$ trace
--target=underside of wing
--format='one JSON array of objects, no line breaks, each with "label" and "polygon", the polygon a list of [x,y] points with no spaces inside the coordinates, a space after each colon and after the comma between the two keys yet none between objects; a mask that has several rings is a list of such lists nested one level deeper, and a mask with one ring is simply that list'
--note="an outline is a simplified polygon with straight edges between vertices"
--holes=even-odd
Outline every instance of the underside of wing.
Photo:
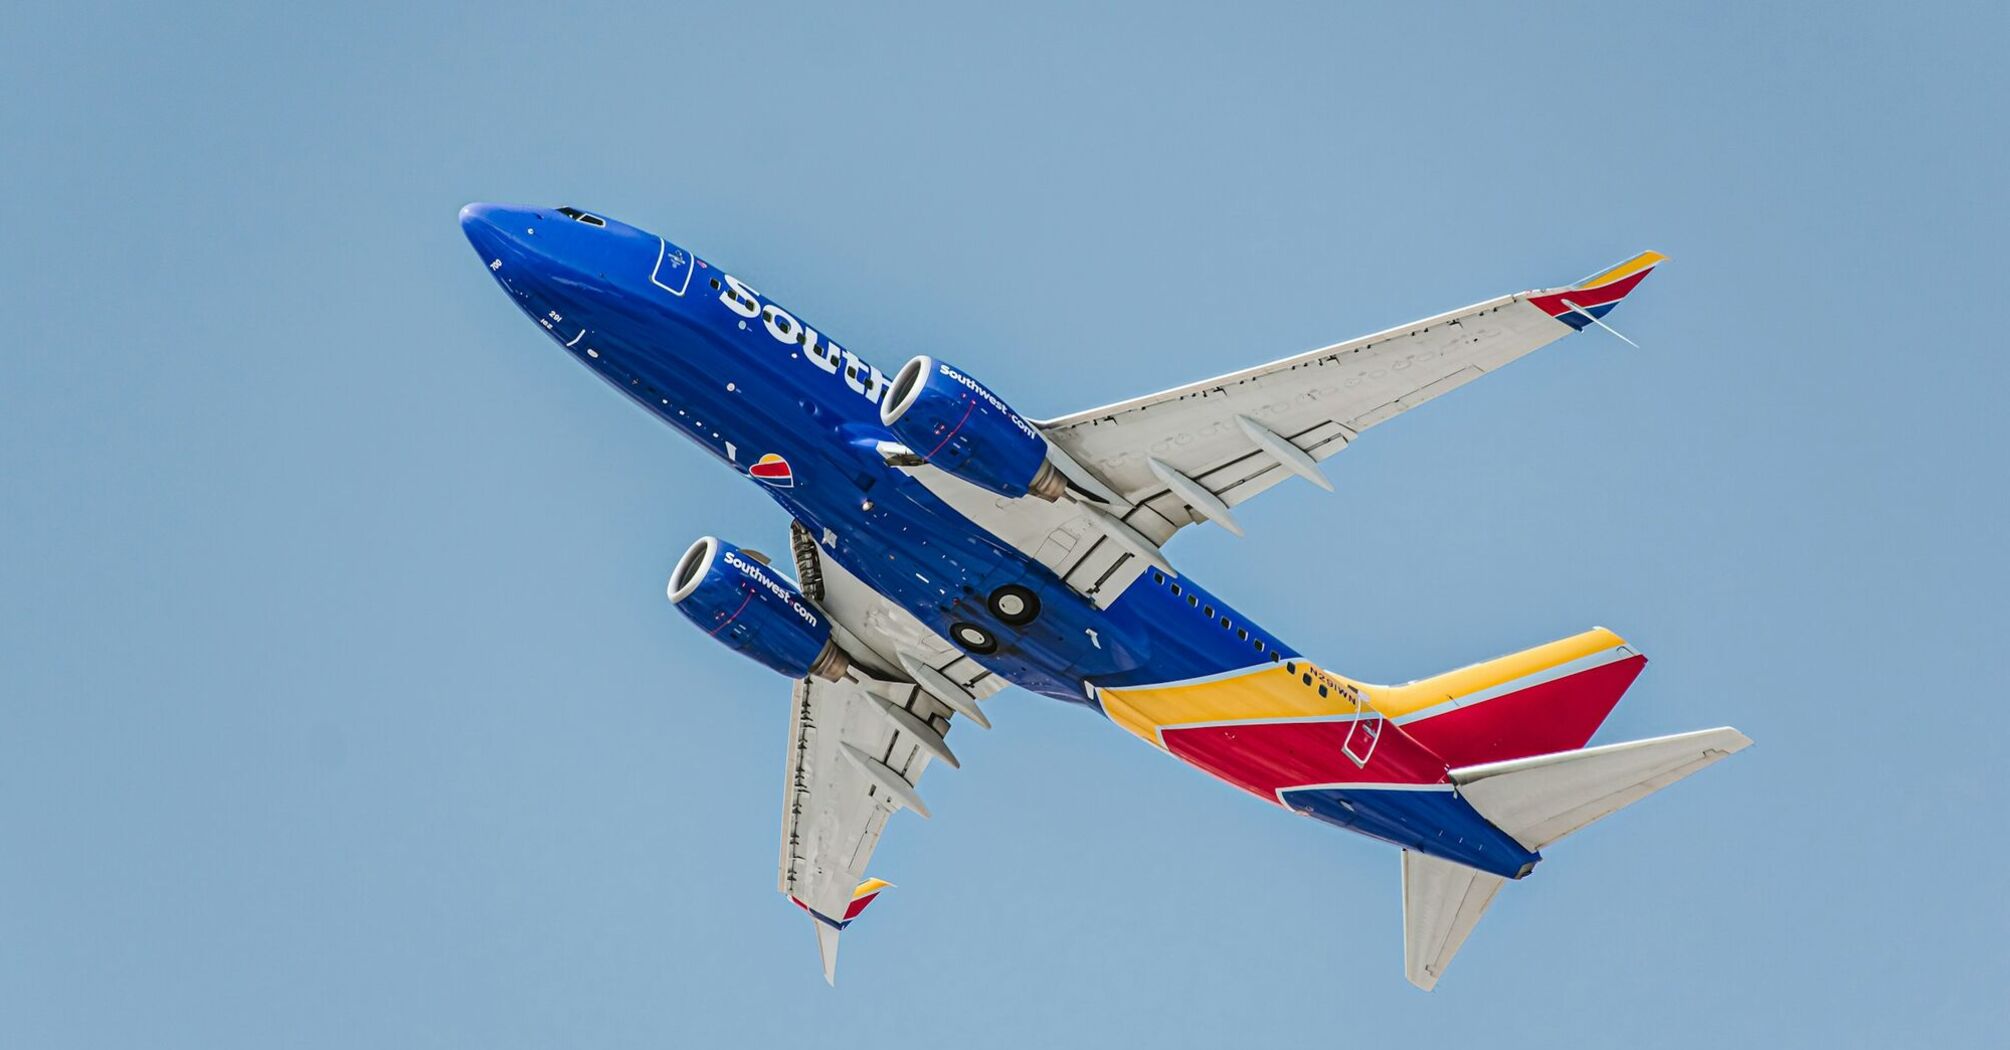
[{"label": "underside of wing", "polygon": [[975,701],[1003,687],[1003,681],[969,660],[831,560],[820,556],[813,538],[798,526],[794,548],[802,590],[846,630],[848,648],[858,658],[839,681],[809,678],[796,682],[792,695],[778,877],[778,889],[812,916],[827,978],[833,978],[838,935],[885,884],[869,877],[867,867],[892,812],[904,808],[929,816],[917,787],[925,769],[936,761],[959,764],[946,739],[953,718],[960,710],[982,720]]},{"label": "underside of wing", "polygon": [[1319,480],[1315,463],[1337,453],[1368,428],[1441,395],[1600,319],[1664,258],[1649,251],[1569,287],[1508,295],[1350,341],[1179,388],[1039,423],[1051,442],[1132,505],[1121,514],[1126,523],[1159,543],[1184,524],[1211,518],[1234,530],[1230,509],[1294,474]]}]

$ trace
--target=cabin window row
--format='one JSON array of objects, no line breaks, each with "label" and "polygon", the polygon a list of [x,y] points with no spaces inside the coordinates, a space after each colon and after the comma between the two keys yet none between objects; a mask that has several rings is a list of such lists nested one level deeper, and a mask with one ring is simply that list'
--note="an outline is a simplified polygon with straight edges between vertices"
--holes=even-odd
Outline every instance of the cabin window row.
[{"label": "cabin window row", "polygon": [[1254,637],[1248,629],[1237,627],[1228,615],[1217,615],[1217,609],[1211,604],[1203,605],[1199,596],[1192,591],[1183,589],[1179,583],[1170,579],[1164,572],[1155,570],[1152,574],[1154,583],[1161,586],[1168,586],[1175,597],[1184,597],[1188,605],[1218,624],[1225,631],[1233,631],[1239,641],[1249,641],[1257,653],[1268,652],[1273,662],[1282,661],[1282,656],[1274,647],[1270,647],[1259,637]]}]

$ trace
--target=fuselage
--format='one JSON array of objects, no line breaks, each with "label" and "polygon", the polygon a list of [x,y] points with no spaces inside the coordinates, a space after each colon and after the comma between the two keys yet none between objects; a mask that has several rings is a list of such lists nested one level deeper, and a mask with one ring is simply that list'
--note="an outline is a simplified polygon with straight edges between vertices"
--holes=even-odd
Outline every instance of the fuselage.
[{"label": "fuselage", "polygon": [[[890,374],[736,277],[664,238],[601,216],[546,208],[471,205],[461,213],[465,232],[496,280],[553,341],[604,381],[763,489],[843,567],[946,639],[956,624],[976,624],[997,639],[996,649],[972,656],[1014,684],[1058,700],[1095,709],[1160,747],[1269,801],[1363,833],[1507,875],[1526,874],[1537,858],[1479,817],[1445,783],[1445,763],[1387,719],[1337,715],[1292,718],[1289,738],[1251,746],[1252,735],[1282,734],[1284,725],[1239,723],[1235,731],[1209,733],[1203,718],[1177,748],[1140,715],[1157,698],[1230,678],[1240,690],[1269,690],[1273,701],[1336,713],[1348,683],[1313,666],[1290,646],[1187,576],[1147,570],[1102,608],[1062,583],[1039,561],[963,515],[905,470],[888,464],[879,446],[893,439],[878,415]],[[1041,612],[1032,623],[1015,626],[996,617],[985,598],[1010,583],[1038,594]]]}]

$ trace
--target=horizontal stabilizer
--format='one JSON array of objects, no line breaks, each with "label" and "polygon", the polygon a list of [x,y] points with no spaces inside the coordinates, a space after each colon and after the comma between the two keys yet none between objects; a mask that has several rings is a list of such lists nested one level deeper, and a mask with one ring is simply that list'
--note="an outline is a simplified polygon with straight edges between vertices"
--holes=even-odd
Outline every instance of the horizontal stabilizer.
[{"label": "horizontal stabilizer", "polygon": [[1460,794],[1485,818],[1532,851],[1539,849],[1730,754],[1749,746],[1751,741],[1736,729],[1724,727],[1663,737],[1453,769],[1448,773]]},{"label": "horizontal stabilizer", "polygon": [[1424,990],[1431,990],[1506,880],[1499,876],[1407,849],[1401,853],[1406,976],[1411,983]]}]

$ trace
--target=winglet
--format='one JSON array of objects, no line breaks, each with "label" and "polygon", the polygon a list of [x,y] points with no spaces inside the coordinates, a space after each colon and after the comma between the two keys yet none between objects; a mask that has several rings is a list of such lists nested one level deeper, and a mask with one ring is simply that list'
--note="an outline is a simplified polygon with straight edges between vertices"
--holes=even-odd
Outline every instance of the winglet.
[{"label": "winglet", "polygon": [[827,925],[821,921],[813,921],[813,925],[818,941],[818,947],[823,970],[827,984],[834,987],[838,948],[841,929]]},{"label": "winglet", "polygon": [[842,923],[847,924],[857,918],[876,898],[882,890],[893,887],[893,884],[877,878],[868,878],[855,889],[852,899],[847,908]]},{"label": "winglet", "polygon": [[1559,321],[1579,330],[1601,318],[1632,291],[1666,256],[1654,251],[1646,251],[1611,268],[1587,278],[1568,288],[1530,296],[1528,301]]},{"label": "winglet", "polygon": [[834,985],[835,972],[840,933],[867,908],[883,889],[892,888],[892,884],[877,878],[868,878],[856,888],[842,916],[835,918],[819,913],[798,897],[791,896],[790,900],[812,917],[825,978],[828,984]]}]

